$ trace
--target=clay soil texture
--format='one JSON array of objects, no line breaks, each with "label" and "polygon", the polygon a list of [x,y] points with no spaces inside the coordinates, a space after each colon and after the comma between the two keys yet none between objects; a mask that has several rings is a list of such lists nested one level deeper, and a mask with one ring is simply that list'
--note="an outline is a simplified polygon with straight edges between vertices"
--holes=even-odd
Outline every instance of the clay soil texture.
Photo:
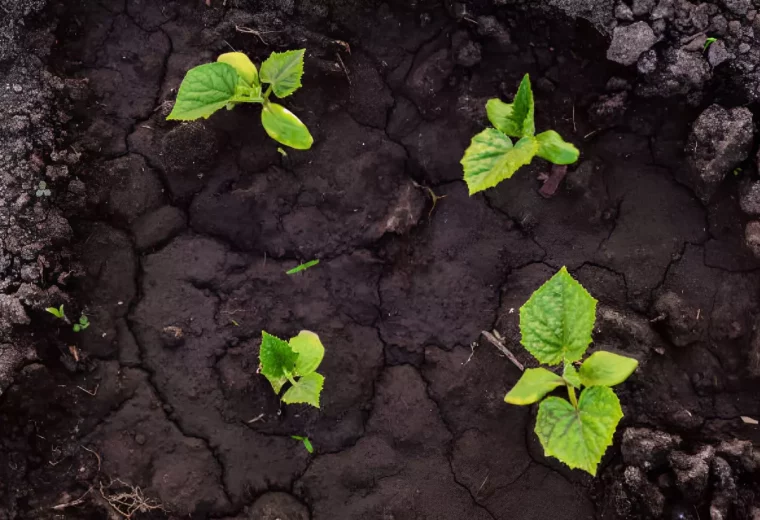
[{"label": "clay soil texture", "polygon": [[[72,276],[38,283],[62,287],[60,297],[24,301],[29,322],[14,324],[33,352],[15,358],[13,382],[0,395],[0,519],[208,518],[286,520],[577,520],[599,518],[758,519],[756,442],[760,442],[759,343],[754,331],[760,312],[760,265],[744,241],[747,218],[739,208],[740,192],[757,172],[749,159],[707,196],[683,178],[693,122],[716,98],[734,108],[729,83],[706,86],[702,96],[642,97],[634,91],[638,72],[607,60],[610,33],[582,18],[509,3],[301,1],[73,0],[50,4],[35,16],[48,22],[46,68],[62,83],[48,103],[62,111],[55,143],[69,155],[41,150],[52,195],[34,203],[66,217],[71,227],[62,264]],[[519,345],[519,306],[563,264],[599,301],[595,346],[638,358],[641,368],[618,390],[625,416],[595,479],[546,457],[534,434],[535,408],[508,406],[502,399],[521,374],[480,332],[496,330],[523,364],[537,365]],[[316,143],[310,151],[281,153],[260,127],[258,106],[240,106],[196,123],[166,122],[184,72],[234,48],[261,62],[271,51],[306,47],[304,86],[286,103],[310,128]],[[555,129],[580,148],[582,156],[550,199],[538,193],[550,165],[538,160],[496,188],[468,197],[459,161],[471,137],[486,125],[484,102],[493,97],[510,100],[525,72],[533,78],[538,130]],[[283,405],[257,370],[261,330],[286,338],[304,329],[318,333],[326,348],[322,409]],[[66,301],[70,321],[85,313],[92,325],[79,334],[41,308]],[[285,271],[314,258],[320,264],[290,277]],[[316,449],[312,455],[292,435],[308,436]]]}]

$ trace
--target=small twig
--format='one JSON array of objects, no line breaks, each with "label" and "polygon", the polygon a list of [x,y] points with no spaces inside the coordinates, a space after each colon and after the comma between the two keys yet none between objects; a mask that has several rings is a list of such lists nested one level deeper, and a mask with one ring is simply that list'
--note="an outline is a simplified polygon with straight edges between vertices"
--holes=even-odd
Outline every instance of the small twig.
[{"label": "small twig", "polygon": [[99,388],[99,384],[96,384],[96,386],[94,390],[92,391],[90,391],[80,386],[77,386],[77,388],[88,394],[92,396],[96,396]]},{"label": "small twig", "polygon": [[585,140],[592,136],[600,131],[601,130],[598,129],[594,130],[585,135],[583,138]]},{"label": "small twig", "polygon": [[247,27],[241,26],[235,26],[236,31],[241,33],[254,35],[258,37],[264,45],[269,46],[269,44],[263,39],[262,34],[277,33],[283,31],[265,31],[261,32]]},{"label": "small twig", "polygon": [[575,118],[575,106],[573,102],[572,109],[572,120],[574,131],[575,132],[577,132],[577,130]]},{"label": "small twig", "polygon": [[473,357],[474,355],[474,350],[476,345],[477,347],[478,343],[477,342],[472,342],[471,345],[470,343],[471,353],[467,359],[462,365],[465,365],[469,363]]},{"label": "small twig", "polygon": [[525,369],[522,363],[520,363],[517,359],[507,348],[504,344],[491,333],[486,331],[482,331],[481,334],[490,342],[500,351],[523,373]]},{"label": "small twig", "polygon": [[80,445],[83,449],[91,453],[96,457],[98,464],[98,472],[100,472],[101,468],[101,458],[97,452],[83,445]]},{"label": "small twig", "polygon": [[350,87],[352,84],[350,77],[349,72],[342,59],[340,55],[340,53],[335,53],[336,56],[349,84]]},{"label": "small twig", "polygon": [[93,486],[89,486],[91,487],[82,495],[77,499],[69,502],[56,505],[51,508],[53,510],[59,511],[70,507],[74,507],[80,505],[84,502],[84,498],[93,490]]},{"label": "small twig", "polygon": [[480,486],[476,492],[475,495],[477,497],[479,493],[482,489],[486,483],[489,477],[490,473],[487,473],[486,477],[485,478]]},{"label": "small twig", "polygon": [[251,424],[256,422],[262,419],[265,415],[266,414],[262,413],[261,414],[248,421],[247,420],[247,424]]}]

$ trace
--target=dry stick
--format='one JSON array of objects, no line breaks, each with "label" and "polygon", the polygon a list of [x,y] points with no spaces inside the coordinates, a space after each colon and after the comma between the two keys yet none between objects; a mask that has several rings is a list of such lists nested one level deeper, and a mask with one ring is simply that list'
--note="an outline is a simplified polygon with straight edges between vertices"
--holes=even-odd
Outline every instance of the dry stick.
[{"label": "dry stick", "polygon": [[84,502],[84,498],[93,490],[93,486],[89,486],[91,487],[82,495],[77,499],[70,502],[60,504],[52,507],[51,509],[59,511],[65,509],[69,507],[74,507],[80,505]]},{"label": "dry stick", "polygon": [[83,445],[80,445],[83,449],[91,453],[96,457],[98,464],[98,471],[99,473],[101,469],[101,465],[102,461],[101,458],[97,452]]},{"label": "dry stick", "polygon": [[520,363],[517,359],[507,348],[504,344],[491,333],[486,331],[482,331],[481,334],[490,342],[500,351],[523,373],[525,369],[522,363]]}]

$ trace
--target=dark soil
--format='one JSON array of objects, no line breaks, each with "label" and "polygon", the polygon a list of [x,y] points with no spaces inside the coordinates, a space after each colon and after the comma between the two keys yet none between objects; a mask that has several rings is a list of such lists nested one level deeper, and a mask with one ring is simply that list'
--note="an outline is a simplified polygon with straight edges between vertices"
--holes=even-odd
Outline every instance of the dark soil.
[{"label": "dark soil", "polygon": [[[760,430],[741,417],[759,418],[760,343],[755,330],[760,310],[760,263],[744,243],[745,218],[736,199],[756,170],[748,160],[740,177],[729,176],[707,206],[679,179],[688,162],[684,150],[692,123],[713,98],[730,99],[728,83],[712,82],[701,97],[643,98],[633,92],[634,72],[605,60],[609,39],[587,21],[554,11],[448,2],[257,1],[135,0],[71,1],[48,5],[45,16],[58,21],[49,69],[65,81],[57,102],[72,119],[58,121],[70,149],[82,154],[53,185],[52,208],[71,222],[76,273],[64,290],[76,295],[93,325],[79,335],[40,309],[56,298],[24,300],[30,319],[10,325],[33,340],[14,349],[13,382],[0,397],[0,520],[120,518],[106,499],[135,485],[160,508],[139,511],[134,518],[323,519],[575,520],[597,518],[757,519],[760,511],[753,443],[760,442]],[[534,363],[519,346],[518,309],[535,289],[564,264],[600,300],[595,345],[639,358],[642,367],[618,391],[626,415],[596,480],[544,457],[533,431],[534,409],[506,405],[502,399],[521,373],[480,335],[495,328],[523,363]],[[258,124],[258,108],[241,106],[203,121],[180,125],[164,121],[185,71],[234,47],[260,61],[273,50],[307,47],[305,85],[287,104],[307,123],[315,138],[313,150],[281,156]],[[553,128],[580,147],[583,156],[550,199],[538,193],[549,166],[539,160],[485,195],[468,196],[458,162],[472,135],[485,125],[484,103],[497,94],[509,99],[526,71],[534,81],[538,130]],[[321,409],[282,405],[257,370],[261,330],[289,338],[303,328],[317,332],[327,348]],[[315,257],[321,264],[293,277],[284,271]],[[290,435],[308,435],[316,449],[312,456]],[[25,357],[17,353],[30,342],[37,350]]]}]

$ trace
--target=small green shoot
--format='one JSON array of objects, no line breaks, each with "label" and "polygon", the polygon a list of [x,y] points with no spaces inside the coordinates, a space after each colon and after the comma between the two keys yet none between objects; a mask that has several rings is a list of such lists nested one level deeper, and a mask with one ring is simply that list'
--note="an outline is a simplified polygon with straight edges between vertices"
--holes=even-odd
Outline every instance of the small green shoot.
[{"label": "small green shoot", "polygon": [[735,177],[738,177],[743,171],[744,170],[740,167],[736,167],[732,172]]},{"label": "small green shoot", "polygon": [[236,327],[238,327],[240,326],[238,322],[236,320],[232,319],[230,319],[231,324]]},{"label": "small green shoot", "polygon": [[38,185],[38,188],[35,193],[37,198],[38,197],[47,197],[51,196],[51,190],[47,188],[47,183],[44,181],[40,181]]},{"label": "small green shoot", "polygon": [[283,148],[279,147],[277,148],[277,152],[281,154],[282,157],[288,157],[288,155],[286,151]]},{"label": "small green shoot", "polygon": [[[593,476],[608,446],[612,444],[613,435],[623,414],[619,400],[611,387],[624,382],[638,366],[638,360],[605,351],[594,352],[576,369],[574,364],[580,361],[592,340],[597,301],[563,268],[541,286],[520,309],[521,343],[538,361],[547,365],[563,365],[562,376],[545,368],[527,369],[516,384],[504,398],[507,403],[526,406],[540,401],[535,429],[546,455],[555,457],[571,468],[580,468]],[[554,396],[544,396],[563,385],[567,391],[569,400]],[[576,390],[580,390],[580,397],[576,397]]]},{"label": "small green shoot", "polygon": [[[230,110],[239,103],[257,103],[262,105],[261,122],[268,135],[277,142],[295,149],[305,150],[311,148],[313,139],[307,127],[291,112],[281,105],[270,101],[270,93],[281,99],[291,95],[301,86],[305,49],[281,52],[274,52],[261,65],[260,72],[244,53],[233,52],[220,55],[216,62],[204,64],[190,69],[181,83],[173,109],[166,119],[184,121],[210,117],[214,113],[223,108]],[[265,91],[263,84],[269,84]]]},{"label": "small green shoot", "polygon": [[308,453],[313,454],[314,450],[313,446],[309,438],[304,436],[302,436],[292,435],[291,438],[298,441],[301,441],[308,452]]},{"label": "small green shoot", "polygon": [[51,307],[46,308],[45,311],[51,314],[55,317],[59,319],[65,319],[64,305],[62,303],[59,308]]},{"label": "small green shoot", "polygon": [[[557,165],[568,165],[578,161],[579,151],[574,145],[563,140],[557,132],[550,130],[535,135],[534,102],[529,75],[525,74],[512,104],[507,104],[496,98],[489,100],[486,104],[487,115],[494,128],[488,128],[474,136],[461,161],[464,171],[464,179],[471,195],[492,187],[509,178],[521,167],[530,163],[537,156]],[[514,145],[510,137],[518,138]]]},{"label": "small green shoot", "polygon": [[73,327],[73,331],[77,333],[86,329],[90,326],[90,323],[86,315],[82,314],[79,319],[78,323],[74,324]]},{"label": "small green shoot", "polygon": [[287,404],[304,403],[320,408],[320,396],[324,383],[324,377],[316,371],[323,359],[325,350],[317,334],[309,331],[302,331],[287,342],[267,333],[262,330],[262,341],[260,351],[260,371],[267,379],[278,396],[283,386],[289,382],[290,386],[280,399]]},{"label": "small green shoot", "polygon": [[711,45],[718,40],[717,38],[713,37],[708,37],[704,43],[703,52],[706,52]]},{"label": "small green shoot", "polygon": [[301,264],[285,272],[288,275],[292,275],[303,271],[319,264],[319,260],[315,259]]}]

